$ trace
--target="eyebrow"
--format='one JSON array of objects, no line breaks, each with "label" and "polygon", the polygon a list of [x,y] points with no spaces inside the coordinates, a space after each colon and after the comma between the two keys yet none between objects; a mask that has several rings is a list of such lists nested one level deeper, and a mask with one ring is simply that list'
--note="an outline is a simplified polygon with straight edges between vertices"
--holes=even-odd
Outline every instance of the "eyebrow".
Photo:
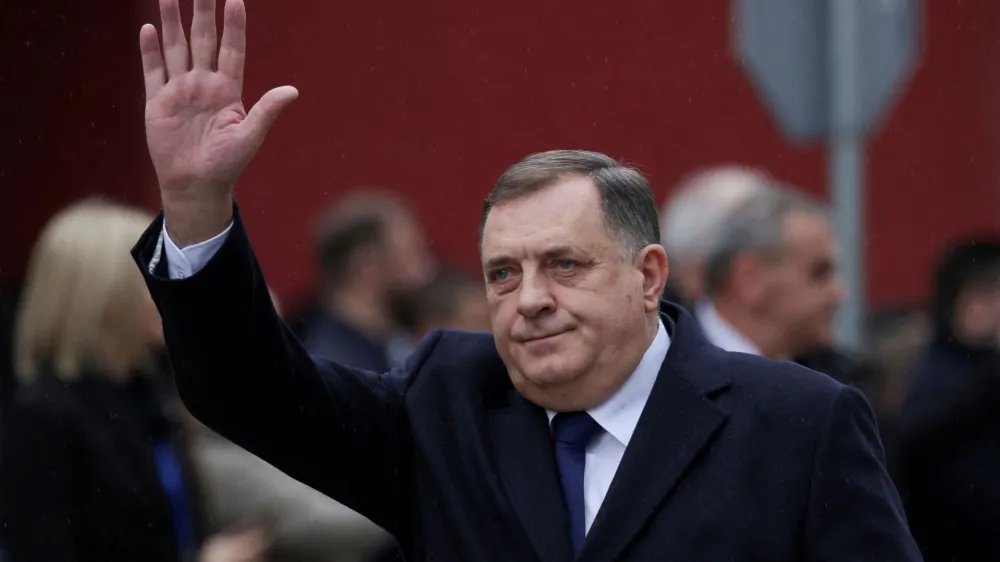
[{"label": "eyebrow", "polygon": [[500,256],[489,259],[483,266],[485,272],[494,269],[507,265],[514,263],[514,258],[507,256]]},{"label": "eyebrow", "polygon": [[[545,250],[542,254],[543,260],[551,260],[563,258],[574,255],[579,254],[579,250],[570,246],[557,246]],[[515,263],[517,260],[510,256],[503,255],[492,258],[485,263],[484,270],[489,270]]]}]

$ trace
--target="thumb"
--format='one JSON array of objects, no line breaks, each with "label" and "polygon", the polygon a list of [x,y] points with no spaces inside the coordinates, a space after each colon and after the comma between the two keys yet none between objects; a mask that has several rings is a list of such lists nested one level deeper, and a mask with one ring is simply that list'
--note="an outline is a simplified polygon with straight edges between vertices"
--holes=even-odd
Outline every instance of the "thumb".
[{"label": "thumb", "polygon": [[285,107],[298,97],[298,90],[291,86],[282,86],[266,92],[256,104],[250,109],[244,122],[248,130],[248,136],[252,138],[255,144],[259,146],[268,131]]}]

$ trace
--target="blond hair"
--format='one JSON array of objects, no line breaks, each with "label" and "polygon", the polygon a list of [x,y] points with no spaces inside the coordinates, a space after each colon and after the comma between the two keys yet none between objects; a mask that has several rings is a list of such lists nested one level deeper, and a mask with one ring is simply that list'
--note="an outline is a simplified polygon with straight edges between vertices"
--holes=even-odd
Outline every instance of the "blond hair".
[{"label": "blond hair", "polygon": [[153,218],[143,211],[97,199],[86,199],[63,210],[50,219],[38,239],[32,252],[18,315],[14,350],[17,374],[21,379],[32,380],[43,370],[50,370],[62,380],[72,380],[96,359],[95,349],[108,313],[134,305],[146,289],[140,272],[130,257],[130,250]]}]

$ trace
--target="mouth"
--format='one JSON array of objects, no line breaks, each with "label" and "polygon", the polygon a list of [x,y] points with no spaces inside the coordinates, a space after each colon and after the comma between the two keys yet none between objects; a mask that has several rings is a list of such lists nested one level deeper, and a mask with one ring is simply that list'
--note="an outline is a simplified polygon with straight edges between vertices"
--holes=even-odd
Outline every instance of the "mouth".
[{"label": "mouth", "polygon": [[534,345],[541,344],[552,341],[561,336],[569,332],[569,330],[562,331],[547,335],[525,339],[522,343],[525,345]]}]

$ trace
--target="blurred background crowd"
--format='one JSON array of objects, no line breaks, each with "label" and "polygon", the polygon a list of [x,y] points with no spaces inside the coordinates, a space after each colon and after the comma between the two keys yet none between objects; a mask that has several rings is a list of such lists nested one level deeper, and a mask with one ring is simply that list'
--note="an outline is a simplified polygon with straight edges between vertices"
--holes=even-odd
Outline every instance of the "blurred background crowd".
[{"label": "blurred background crowd", "polygon": [[[903,498],[911,528],[928,561],[1000,560],[1000,424],[1000,120],[1000,3],[990,0],[926,2],[922,30],[925,46],[911,82],[868,146],[864,214],[865,324],[858,348],[846,348],[833,336],[833,318],[848,295],[840,276],[844,255],[831,217],[822,148],[787,142],[747,82],[731,51],[729,6],[722,2],[587,3],[570,12],[532,3],[443,2],[428,7],[379,0],[370,2],[250,3],[249,92],[288,80],[304,94],[277,126],[238,189],[239,203],[281,313],[311,354],[380,372],[402,363],[415,343],[431,329],[490,330],[475,240],[481,200],[504,167],[531,151],[560,147],[596,149],[636,164],[649,176],[661,206],[661,234],[671,263],[668,299],[685,304],[713,343],[725,349],[798,362],[864,391],[877,417],[887,466]],[[367,520],[287,477],[189,418],[173,392],[159,317],[128,251],[155,214],[157,194],[142,135],[142,100],[136,37],[140,22],[155,20],[155,2],[13,2],[2,8],[0,49],[12,55],[0,68],[3,120],[0,136],[0,480],[0,561],[398,561],[391,539]]]}]

